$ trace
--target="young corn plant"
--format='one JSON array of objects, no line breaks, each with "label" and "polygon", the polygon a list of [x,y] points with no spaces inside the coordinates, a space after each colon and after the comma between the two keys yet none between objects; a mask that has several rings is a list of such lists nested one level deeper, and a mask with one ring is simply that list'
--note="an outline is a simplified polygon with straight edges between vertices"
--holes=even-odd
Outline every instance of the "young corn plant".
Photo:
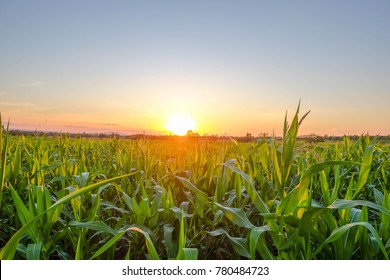
[{"label": "young corn plant", "polygon": [[298,140],[298,130],[305,116],[299,119],[299,105],[290,125],[285,117],[282,139],[263,137],[256,143],[223,142],[182,138],[153,141],[149,139],[135,140],[72,138],[69,134],[52,137],[32,135],[26,137],[10,135],[7,128],[0,130],[0,259],[321,259],[388,259],[390,252],[390,145],[364,135],[354,140],[346,136],[340,141],[326,141],[319,144]]}]

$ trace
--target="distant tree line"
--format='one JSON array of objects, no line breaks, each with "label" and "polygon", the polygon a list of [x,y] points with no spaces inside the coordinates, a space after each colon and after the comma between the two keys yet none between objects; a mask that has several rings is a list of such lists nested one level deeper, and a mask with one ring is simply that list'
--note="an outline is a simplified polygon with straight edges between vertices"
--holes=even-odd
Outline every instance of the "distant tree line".
[{"label": "distant tree line", "polygon": [[[255,136],[250,133],[246,133],[244,136],[212,135],[204,134],[206,135],[200,135],[196,132],[189,130],[186,135],[182,136],[172,135],[153,135],[143,134],[122,135],[115,133],[89,133],[85,132],[81,133],[71,133],[49,132],[38,131],[16,130],[10,130],[9,135],[19,135],[41,137],[43,136],[48,137],[53,137],[66,136],[70,138],[95,139],[124,139],[135,140],[139,139],[162,140],[170,140],[175,141],[179,140],[198,141],[227,141],[234,140],[240,142],[258,142],[263,139],[267,140],[273,138],[266,133],[262,133]],[[329,141],[337,141],[342,140],[344,136],[339,136],[319,135],[312,133],[313,134],[298,136],[299,140],[310,143],[315,143]],[[386,136],[378,135],[379,136],[372,135],[372,137],[380,141],[390,142],[390,135],[384,135]],[[347,135],[350,139],[354,140],[358,139],[361,135]],[[276,139],[281,139],[281,137],[276,137]]]}]

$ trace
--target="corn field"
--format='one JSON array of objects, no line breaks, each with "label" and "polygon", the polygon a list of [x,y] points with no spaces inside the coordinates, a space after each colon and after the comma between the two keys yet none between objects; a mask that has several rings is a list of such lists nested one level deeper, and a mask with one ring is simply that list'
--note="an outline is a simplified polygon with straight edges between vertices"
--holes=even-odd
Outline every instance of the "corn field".
[{"label": "corn field", "polygon": [[57,259],[66,260],[105,259],[264,259],[268,260],[389,259],[390,250],[390,145],[380,143],[366,135],[354,141],[345,136],[341,142],[307,143],[296,140],[300,123],[298,108],[290,124],[285,120],[282,140],[264,138],[256,143],[200,141],[165,141],[108,139],[104,140],[72,139],[66,136],[53,137],[10,136],[6,126],[0,133],[0,259]]}]

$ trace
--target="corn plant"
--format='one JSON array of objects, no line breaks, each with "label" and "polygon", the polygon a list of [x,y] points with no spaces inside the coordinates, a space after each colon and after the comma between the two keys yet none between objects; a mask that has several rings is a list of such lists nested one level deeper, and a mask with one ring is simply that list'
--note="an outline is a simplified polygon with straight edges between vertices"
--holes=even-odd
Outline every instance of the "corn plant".
[{"label": "corn plant", "polygon": [[83,139],[60,135],[56,137],[10,135],[8,127],[0,129],[0,259],[276,259],[388,259],[390,251],[390,146],[364,134],[355,141],[346,136],[340,141],[330,141],[322,143],[309,143],[298,140],[299,128],[308,113],[300,117],[299,105],[291,122],[285,117],[282,139],[264,137],[253,143],[206,141],[191,141],[185,138],[170,141],[164,140]]}]

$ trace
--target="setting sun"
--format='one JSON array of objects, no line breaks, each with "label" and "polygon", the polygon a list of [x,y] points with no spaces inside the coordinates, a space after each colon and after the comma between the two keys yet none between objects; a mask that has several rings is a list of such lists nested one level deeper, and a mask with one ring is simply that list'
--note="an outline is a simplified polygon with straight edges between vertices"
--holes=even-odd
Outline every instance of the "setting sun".
[{"label": "setting sun", "polygon": [[164,127],[168,130],[173,134],[182,136],[186,134],[189,130],[194,130],[196,126],[194,119],[183,113],[174,113],[169,116]]}]

